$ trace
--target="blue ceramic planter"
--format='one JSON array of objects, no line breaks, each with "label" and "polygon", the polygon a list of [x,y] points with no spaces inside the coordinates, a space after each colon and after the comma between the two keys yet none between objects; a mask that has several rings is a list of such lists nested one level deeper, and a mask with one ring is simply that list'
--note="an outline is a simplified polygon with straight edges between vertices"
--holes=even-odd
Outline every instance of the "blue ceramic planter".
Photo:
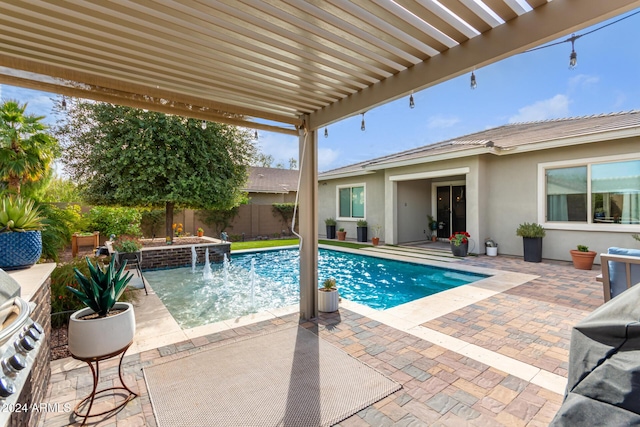
[{"label": "blue ceramic planter", "polygon": [[28,231],[24,232],[10,232],[0,233],[0,267],[4,270],[12,270],[26,268],[30,267],[38,261],[42,253],[42,240],[40,231]]}]

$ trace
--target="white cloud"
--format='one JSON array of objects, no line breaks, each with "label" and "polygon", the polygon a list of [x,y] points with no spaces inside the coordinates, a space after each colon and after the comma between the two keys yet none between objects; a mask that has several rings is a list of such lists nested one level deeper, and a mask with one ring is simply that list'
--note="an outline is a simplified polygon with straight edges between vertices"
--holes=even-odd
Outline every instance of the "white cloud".
[{"label": "white cloud", "polygon": [[560,94],[548,99],[536,102],[533,104],[520,108],[517,114],[509,118],[510,123],[528,122],[533,121],[547,120],[547,119],[563,117],[567,116],[569,112],[569,98],[565,95],[560,95]]},{"label": "white cloud", "polygon": [[437,129],[448,128],[452,127],[460,122],[462,120],[458,117],[451,116],[447,117],[439,115],[435,115],[437,116],[432,116],[428,118],[427,125],[427,129]]},{"label": "white cloud", "polygon": [[272,167],[281,162],[287,169],[289,166],[289,159],[292,158],[298,160],[298,137],[278,133],[266,132],[259,133],[258,148],[259,151],[264,154],[273,156],[274,160]]},{"label": "white cloud", "polygon": [[324,171],[329,170],[335,168],[335,166],[332,166],[333,162],[337,159],[340,153],[338,150],[334,150],[329,148],[318,148],[318,171]]},{"label": "white cloud", "polygon": [[594,86],[599,83],[600,77],[583,74],[579,74],[569,79],[569,86],[570,90],[585,89],[591,86]]}]

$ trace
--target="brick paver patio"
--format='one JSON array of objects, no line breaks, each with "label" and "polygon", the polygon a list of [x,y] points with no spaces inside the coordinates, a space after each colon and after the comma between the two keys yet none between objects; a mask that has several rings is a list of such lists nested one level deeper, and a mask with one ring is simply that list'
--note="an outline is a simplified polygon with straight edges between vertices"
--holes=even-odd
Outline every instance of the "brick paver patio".
[{"label": "brick paver patio", "polygon": [[[339,425],[346,427],[357,426],[547,426],[560,406],[563,396],[510,374],[341,307],[338,313],[323,314],[315,321],[301,324],[336,346],[402,384],[402,389],[345,420]],[[593,279],[599,271],[578,271],[566,262],[525,263],[519,258],[502,256],[492,257],[481,256],[467,258],[461,262],[479,266],[534,274],[540,277],[530,282],[427,322],[423,326],[446,334],[559,375],[566,377],[569,341],[572,326],[602,303],[602,286]],[[200,337],[125,357],[125,379],[140,395],[114,417],[87,424],[95,426],[156,426],[142,371],[142,367],[218,342],[266,332],[298,323],[297,314],[286,316]],[[91,390],[88,367],[76,367],[66,359],[55,363],[48,393],[50,401],[72,407]],[[45,427],[66,426],[75,420],[69,412],[47,413],[40,425]],[[109,361],[102,369],[100,388],[110,386],[117,377],[117,361]],[[115,399],[101,399],[100,405],[105,408],[114,407]]]}]

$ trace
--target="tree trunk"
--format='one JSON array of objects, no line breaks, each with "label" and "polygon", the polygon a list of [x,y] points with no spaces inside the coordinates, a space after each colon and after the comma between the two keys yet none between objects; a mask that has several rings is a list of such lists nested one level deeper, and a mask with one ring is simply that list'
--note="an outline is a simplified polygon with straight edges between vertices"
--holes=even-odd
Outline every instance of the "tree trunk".
[{"label": "tree trunk", "polygon": [[169,245],[173,242],[173,233],[174,235],[172,224],[173,226],[173,218],[174,202],[166,202],[165,211],[165,218],[166,218],[165,222],[166,240]]},{"label": "tree trunk", "polygon": [[10,175],[8,181],[8,189],[13,192],[14,192],[19,195],[20,194],[21,186],[21,182],[20,177],[14,176],[15,175]]}]

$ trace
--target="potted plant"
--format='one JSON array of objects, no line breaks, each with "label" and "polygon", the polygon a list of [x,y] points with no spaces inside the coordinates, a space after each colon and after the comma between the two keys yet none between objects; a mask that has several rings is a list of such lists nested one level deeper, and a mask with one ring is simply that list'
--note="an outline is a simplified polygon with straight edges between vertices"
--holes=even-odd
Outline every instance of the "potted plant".
[{"label": "potted plant", "polygon": [[428,223],[429,230],[431,231],[431,239],[433,242],[437,241],[437,237],[438,223],[434,218],[432,215],[427,215]]},{"label": "potted plant", "polygon": [[526,222],[519,225],[516,232],[517,236],[523,237],[524,262],[541,262],[542,258],[542,238],[545,237],[546,233],[545,229],[539,224],[535,223],[526,223]]},{"label": "potted plant", "polygon": [[485,240],[485,247],[487,256],[497,256],[498,248],[498,244],[493,240],[489,238]]},{"label": "potted plant", "polygon": [[71,354],[77,358],[84,359],[98,358],[117,353],[126,348],[132,342],[135,332],[135,318],[132,304],[124,302],[117,302],[127,286],[132,277],[131,273],[125,272],[126,262],[122,264],[117,271],[115,267],[115,258],[112,258],[108,266],[104,269],[100,267],[98,261],[94,266],[87,256],[86,260],[90,273],[89,278],[78,270],[74,269],[77,282],[79,289],[67,286],[69,291],[83,302],[87,307],[72,314],[69,321],[68,334],[68,347]]},{"label": "potted plant", "polygon": [[336,220],[333,218],[327,218],[326,220],[325,218],[326,232],[326,238],[329,239],[335,239],[336,237]]},{"label": "potted plant", "polygon": [[113,250],[115,251],[114,257],[117,261],[118,266],[122,265],[125,261],[141,263],[141,251],[142,245],[138,239],[132,236],[122,235],[112,245]]},{"label": "potted plant", "polygon": [[9,270],[27,268],[33,265],[39,260],[42,253],[42,242],[41,231],[44,227],[44,219],[40,217],[37,207],[34,207],[34,201],[17,196],[8,196],[2,198],[0,202],[0,269]]},{"label": "potted plant", "polygon": [[197,236],[199,237],[203,237],[204,233],[204,232],[203,228],[199,227],[197,230]]},{"label": "potted plant", "polygon": [[383,226],[375,224],[377,225],[372,226],[373,232],[372,243],[374,246],[378,246],[380,238],[379,235],[382,228],[382,227]]},{"label": "potted plant", "polygon": [[339,297],[336,285],[336,280],[333,278],[329,278],[324,281],[322,287],[318,291],[318,310],[321,312],[334,312],[338,310]]},{"label": "potted plant", "polygon": [[340,228],[337,232],[337,234],[338,240],[342,240],[342,241],[346,240],[346,236],[347,232],[343,229],[345,228]]},{"label": "potted plant", "polygon": [[468,253],[468,244],[470,236],[468,232],[465,231],[461,232],[455,232],[449,239],[452,252],[454,256],[466,257]]},{"label": "potted plant", "polygon": [[577,250],[570,250],[571,255],[574,268],[584,270],[591,270],[593,265],[594,259],[596,255],[596,251],[589,251],[589,247],[582,245],[577,245]]},{"label": "potted plant", "polygon": [[357,241],[360,242],[367,242],[368,238],[367,226],[368,224],[366,220],[358,220],[357,223]]}]

